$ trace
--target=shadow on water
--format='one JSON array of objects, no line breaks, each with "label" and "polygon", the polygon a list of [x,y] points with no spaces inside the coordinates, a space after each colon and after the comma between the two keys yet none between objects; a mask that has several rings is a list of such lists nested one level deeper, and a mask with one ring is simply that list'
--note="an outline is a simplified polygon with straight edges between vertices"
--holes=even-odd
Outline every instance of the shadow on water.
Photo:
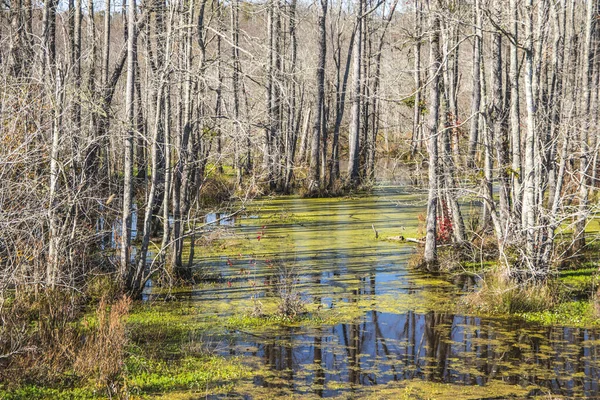
[{"label": "shadow on water", "polygon": [[[381,188],[373,196],[348,199],[310,199],[286,198],[258,203],[253,216],[226,222],[237,240],[245,245],[245,254],[208,254],[198,260],[198,268],[217,270],[225,284],[176,293],[180,302],[194,304],[223,318],[240,311],[239,304],[253,297],[265,298],[273,295],[271,284],[278,274],[276,267],[292,270],[297,278],[297,289],[307,302],[325,310],[339,310],[342,315],[352,309],[353,315],[339,323],[282,327],[256,333],[234,328],[224,337],[216,334],[214,340],[227,342],[218,352],[227,356],[237,356],[259,362],[264,368],[254,378],[255,387],[284,389],[298,394],[309,393],[313,396],[331,396],[397,381],[420,380],[467,385],[487,385],[491,380],[524,387],[533,395],[551,392],[563,396],[592,396],[598,393],[600,332],[593,330],[537,326],[506,318],[478,318],[450,313],[446,304],[462,295],[474,282],[460,281],[453,284],[408,268],[407,263],[414,247],[380,239],[408,231],[417,232],[418,214],[424,212],[420,196],[395,188]],[[375,239],[373,226],[379,231],[380,240]],[[248,270],[251,278],[241,270]]]}]

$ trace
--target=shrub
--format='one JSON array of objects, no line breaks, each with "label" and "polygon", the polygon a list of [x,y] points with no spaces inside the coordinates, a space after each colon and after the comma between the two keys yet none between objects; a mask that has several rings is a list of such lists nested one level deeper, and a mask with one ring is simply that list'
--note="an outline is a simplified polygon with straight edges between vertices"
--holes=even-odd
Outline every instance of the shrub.
[{"label": "shrub", "polygon": [[131,300],[124,296],[110,305],[105,296],[102,298],[95,312],[93,320],[84,320],[83,325],[89,329],[84,336],[84,343],[74,362],[74,370],[78,375],[91,377],[98,386],[106,387],[109,393],[119,393],[121,389],[120,384],[125,355],[125,348],[127,341],[125,321],[131,305]]},{"label": "shrub", "polygon": [[486,313],[512,313],[510,314],[537,312],[547,310],[556,305],[559,299],[557,294],[553,287],[545,283],[517,283],[512,279],[506,277],[504,273],[499,271],[486,275],[482,282],[482,285],[480,289],[467,295],[463,298],[463,302],[471,309]]},{"label": "shrub", "polygon": [[297,289],[297,275],[292,268],[285,268],[281,267],[279,270],[279,276],[277,284],[277,292],[279,299],[278,312],[281,316],[293,319],[297,316],[307,311],[301,295]]}]

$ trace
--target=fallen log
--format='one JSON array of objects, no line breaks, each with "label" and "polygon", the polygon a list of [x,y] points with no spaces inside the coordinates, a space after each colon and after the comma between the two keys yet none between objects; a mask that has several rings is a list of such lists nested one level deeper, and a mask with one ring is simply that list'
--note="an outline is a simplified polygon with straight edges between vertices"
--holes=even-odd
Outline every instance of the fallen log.
[{"label": "fallen log", "polygon": [[389,237],[388,240],[398,241],[405,242],[411,242],[419,244],[425,244],[425,241],[423,240],[418,239],[414,238],[405,238],[404,236],[400,235],[399,236]]}]

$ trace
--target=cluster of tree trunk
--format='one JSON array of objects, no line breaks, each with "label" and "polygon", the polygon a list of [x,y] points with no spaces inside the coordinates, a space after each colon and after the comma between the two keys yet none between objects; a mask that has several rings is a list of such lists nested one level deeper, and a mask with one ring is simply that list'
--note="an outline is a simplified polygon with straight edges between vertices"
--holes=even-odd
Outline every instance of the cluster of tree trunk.
[{"label": "cluster of tree trunk", "polygon": [[[599,1],[547,0],[475,0],[471,2],[435,0],[423,1],[416,0],[413,8],[415,19],[428,21],[425,33],[429,50],[429,79],[424,85],[428,94],[426,105],[428,116],[426,129],[413,131],[413,152],[419,150],[421,141],[427,144],[429,179],[425,264],[435,268],[441,223],[450,224],[453,232],[452,240],[460,245],[466,240],[459,200],[461,195],[475,197],[481,201],[480,226],[496,239],[501,260],[508,268],[509,273],[523,279],[545,279],[553,262],[582,250],[586,243],[585,231],[595,206],[590,200],[597,184],[598,128],[598,81],[600,77],[600,31],[597,26]],[[468,76],[472,81],[470,97],[459,97],[460,83]],[[478,185],[458,184],[458,179],[470,175]],[[424,43],[418,36],[413,46],[418,58]],[[559,247],[555,242],[559,230],[566,242]],[[420,78],[417,72],[417,99],[421,92]],[[473,62],[464,64],[460,57],[471,56]],[[458,143],[462,136],[469,139],[465,146]],[[415,116],[420,105],[415,103]]]},{"label": "cluster of tree trunk", "polygon": [[[203,187],[212,179],[232,179],[234,192],[245,196],[262,191],[288,192],[303,186],[316,195],[346,183],[354,187],[373,178],[380,117],[378,97],[386,32],[397,5],[362,0],[355,5],[320,0],[315,12],[311,5],[271,0],[261,3],[224,2],[201,0],[150,0],[119,3],[47,0],[39,4],[26,0],[11,0],[0,5],[0,65],[3,71],[0,137],[2,148],[0,156],[1,206],[0,262],[2,287],[75,287],[100,264],[116,273],[121,289],[138,297],[148,277],[160,269],[169,278],[190,279],[196,235],[202,222],[200,204]],[[351,134],[351,160],[347,177],[339,171],[347,127]],[[316,26],[319,35],[314,39],[305,31]],[[343,114],[352,108],[351,124]],[[184,251],[184,243],[191,243],[190,252]]]},{"label": "cluster of tree trunk", "polygon": [[38,287],[76,286],[98,264],[117,273],[120,288],[137,297],[149,276],[160,269],[169,278],[190,279],[196,236],[202,223],[201,196],[209,181],[230,177],[238,197],[266,191],[289,192],[300,186],[315,194],[366,184],[375,178],[377,156],[383,149],[426,168],[429,183],[425,261],[434,266],[439,237],[459,243],[470,241],[461,212],[461,198],[474,197],[481,201],[480,226],[489,227],[500,248],[517,250],[517,264],[534,275],[544,275],[556,255],[555,239],[558,228],[572,224],[572,251],[585,246],[585,227],[594,211],[593,192],[597,182],[599,53],[598,4],[596,0],[462,0],[357,0],[353,2],[319,0],[312,4],[278,0],[259,2],[188,0],[151,0],[96,4],[93,0],[46,1],[12,0],[0,4],[0,142],[0,291],[7,286]]}]

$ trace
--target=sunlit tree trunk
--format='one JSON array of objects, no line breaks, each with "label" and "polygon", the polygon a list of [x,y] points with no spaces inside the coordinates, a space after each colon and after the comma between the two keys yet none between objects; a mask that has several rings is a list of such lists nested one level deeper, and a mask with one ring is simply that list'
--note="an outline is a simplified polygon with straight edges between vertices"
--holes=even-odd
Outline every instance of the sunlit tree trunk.
[{"label": "sunlit tree trunk", "polygon": [[511,133],[511,147],[512,151],[511,170],[512,204],[513,222],[517,228],[521,225],[521,209],[522,199],[521,184],[522,180],[521,157],[520,112],[519,107],[520,103],[519,82],[519,65],[518,52],[519,26],[517,0],[510,0],[509,26],[511,30],[512,38],[510,42],[510,125]]},{"label": "sunlit tree trunk", "polygon": [[320,164],[321,142],[321,134],[323,123],[323,117],[325,97],[325,87],[326,47],[326,21],[328,0],[320,0],[321,4],[321,11],[318,24],[319,28],[319,50],[318,63],[316,73],[317,95],[315,106],[315,116],[313,128],[311,148],[310,177],[309,190],[318,190],[320,186]]},{"label": "sunlit tree trunk", "polygon": [[135,121],[134,106],[135,65],[136,61],[135,44],[136,37],[135,10],[135,1],[130,0],[128,4],[127,15],[127,25],[128,29],[127,44],[127,77],[125,89],[125,116],[126,130],[124,142],[123,191],[122,217],[121,224],[121,247],[119,276],[121,287],[126,290],[128,289],[129,277],[131,233],[131,215],[133,200],[133,146]]},{"label": "sunlit tree trunk", "polygon": [[183,72],[183,91],[182,118],[180,132],[177,145],[179,157],[173,175],[173,239],[174,244],[173,253],[173,266],[176,276],[185,280],[189,278],[189,269],[184,267],[182,257],[184,240],[183,233],[183,220],[185,209],[184,204],[187,193],[187,172],[189,167],[190,157],[190,143],[192,131],[192,92],[193,88],[192,77],[192,33],[193,21],[194,1],[190,0],[185,14],[182,19],[187,25],[185,32],[182,36],[184,51],[183,65],[185,69]]},{"label": "sunlit tree trunk", "polygon": [[[241,184],[243,168],[241,158],[241,146],[240,111],[240,100],[239,96],[240,84],[239,39],[239,0],[233,0],[231,8],[231,25],[232,55],[233,62],[232,71],[233,108],[233,140],[236,148],[234,157],[235,161],[237,184]],[[251,166],[248,163],[248,168]]]},{"label": "sunlit tree trunk", "polygon": [[533,91],[533,0],[527,0],[525,4],[526,7],[525,12],[526,16],[525,23],[526,28],[525,37],[525,53],[526,57],[525,72],[525,87],[527,118],[526,120],[527,126],[525,145],[524,188],[523,206],[522,210],[523,216],[523,228],[526,233],[527,256],[529,257],[529,261],[535,265],[534,255],[535,251],[535,216],[536,212],[535,195],[535,141],[536,137],[535,126],[535,120],[536,112]]},{"label": "sunlit tree trunk", "polygon": [[[336,50],[334,53],[334,62],[337,58],[336,65],[336,100],[335,119],[332,143],[332,168],[330,176],[330,185],[340,177],[339,156],[339,139],[342,122],[345,109],[348,79],[350,74],[350,69],[352,58],[352,51],[354,47],[354,42],[356,35],[354,29],[350,37],[343,75],[341,73],[341,35],[340,28],[338,23],[336,38]],[[341,13],[341,4],[338,13],[338,20]]]},{"label": "sunlit tree trunk", "polygon": [[352,84],[353,88],[352,109],[352,113],[349,137],[349,150],[348,173],[348,178],[352,185],[357,185],[359,180],[360,140],[360,133],[361,93],[361,72],[362,50],[362,20],[361,16],[363,12],[364,0],[358,0],[358,4],[356,22],[354,47],[353,52],[353,79]]},{"label": "sunlit tree trunk", "polygon": [[422,4],[420,0],[414,0],[415,19],[414,26],[415,34],[414,57],[414,73],[413,71],[415,85],[415,89],[413,111],[413,126],[411,146],[411,154],[414,157],[418,149],[422,148],[421,121],[422,100],[421,79],[421,47],[422,35],[421,31],[422,19]]},{"label": "sunlit tree trunk", "polygon": [[585,34],[585,39],[582,56],[583,78],[584,85],[582,105],[581,110],[583,113],[579,139],[580,152],[579,157],[579,206],[574,235],[574,244],[576,249],[581,249],[585,244],[585,229],[587,221],[589,196],[589,162],[589,146],[590,116],[592,91],[596,90],[593,86],[593,55],[592,42],[594,35],[597,4],[597,0],[588,0],[587,7]]},{"label": "sunlit tree trunk", "polygon": [[[492,99],[490,121],[494,138],[498,169],[499,187],[499,219],[505,222],[502,228],[503,241],[508,228],[507,224],[510,217],[510,185],[508,169],[510,167],[508,157],[508,140],[505,122],[506,117],[505,106],[505,102],[503,96],[503,84],[502,79],[503,75],[502,38],[503,33],[497,30],[493,33],[492,46]],[[495,0],[493,6],[494,18],[496,18],[498,23],[501,23],[501,13],[503,2],[499,0]]]},{"label": "sunlit tree trunk", "polygon": [[424,262],[428,269],[437,269],[437,223],[438,189],[437,181],[438,175],[438,129],[440,97],[440,84],[439,71],[441,63],[441,56],[439,46],[439,36],[440,24],[438,15],[435,7],[429,4],[430,36],[429,44],[430,46],[430,80],[428,108],[429,113],[427,126],[428,176],[429,184],[427,205],[426,228],[426,238],[424,254]]},{"label": "sunlit tree trunk", "polygon": [[481,97],[481,67],[482,39],[480,9],[480,5],[479,0],[475,0],[474,19],[475,25],[474,29],[473,50],[473,85],[471,107],[471,119],[468,150],[467,161],[467,166],[471,168],[475,167],[476,163],[475,159],[477,150],[477,146],[479,138],[479,128]]}]

